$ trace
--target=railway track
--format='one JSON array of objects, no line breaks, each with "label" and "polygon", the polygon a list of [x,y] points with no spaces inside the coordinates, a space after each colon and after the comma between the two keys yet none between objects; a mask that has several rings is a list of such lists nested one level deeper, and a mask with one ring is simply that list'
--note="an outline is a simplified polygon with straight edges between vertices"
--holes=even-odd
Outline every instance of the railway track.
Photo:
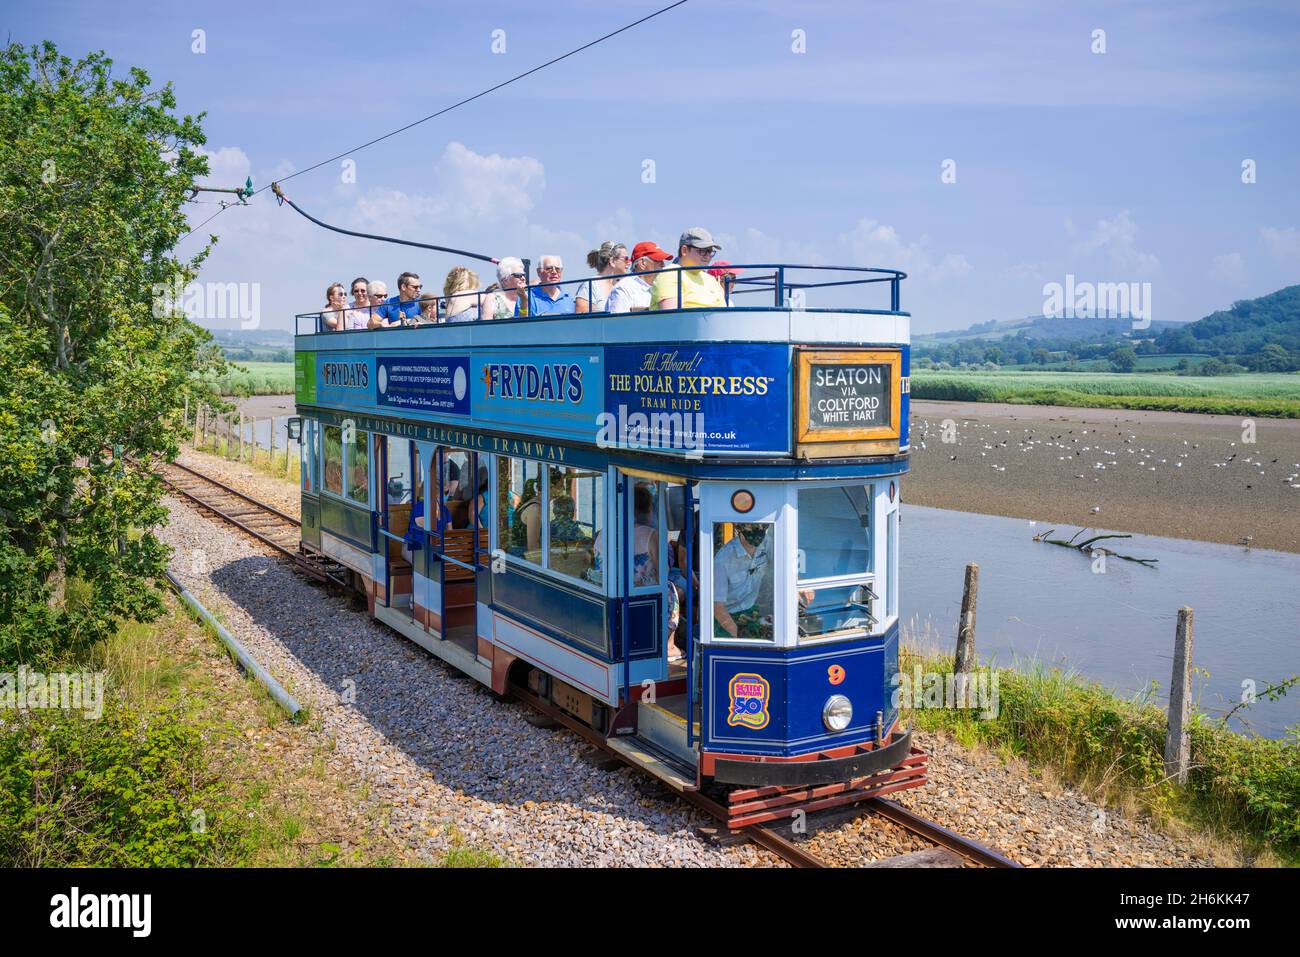
[{"label": "railway track", "polygon": [[[796,868],[821,868],[831,866],[806,847],[809,837],[866,812],[881,817],[955,856],[943,863],[967,862],[986,867],[1021,867],[995,850],[949,830],[885,798],[872,798],[850,807],[807,815],[804,836],[795,840],[792,825],[753,825],[734,831],[727,831],[728,810],[705,794],[686,791],[675,794],[719,820],[715,836],[723,840],[747,840],[759,845]],[[347,570],[317,555],[308,555],[299,549],[300,521],[203,473],[179,463],[161,463],[155,472],[171,491],[249,535],[281,555],[310,577],[348,587]],[[601,734],[523,688],[511,685],[511,696],[581,737],[598,750],[623,762],[622,756],[610,748]],[[880,862],[873,862],[873,866],[936,866],[932,859],[910,854]]]},{"label": "railway track", "polygon": [[300,547],[301,524],[299,520],[265,503],[259,501],[208,475],[176,462],[157,464],[155,473],[171,491],[244,532],[290,561],[302,572],[317,581],[330,582],[346,588],[349,584],[347,569],[321,556],[304,553]]}]

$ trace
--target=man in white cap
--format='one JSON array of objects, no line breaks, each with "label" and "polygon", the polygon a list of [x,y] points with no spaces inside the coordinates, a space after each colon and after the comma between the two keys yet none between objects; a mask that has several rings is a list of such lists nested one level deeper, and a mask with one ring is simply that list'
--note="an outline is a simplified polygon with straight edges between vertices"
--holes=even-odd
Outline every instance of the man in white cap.
[{"label": "man in white cap", "polygon": [[693,227],[680,234],[676,269],[665,269],[656,277],[651,290],[651,310],[668,310],[682,308],[726,308],[727,304],[725,294],[719,282],[704,269],[721,248],[704,227]]}]

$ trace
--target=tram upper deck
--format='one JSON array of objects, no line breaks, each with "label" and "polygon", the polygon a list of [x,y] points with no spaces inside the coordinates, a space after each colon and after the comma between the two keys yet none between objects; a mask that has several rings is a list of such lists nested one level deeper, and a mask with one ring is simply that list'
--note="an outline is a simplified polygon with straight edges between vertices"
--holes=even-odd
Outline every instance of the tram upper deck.
[{"label": "tram upper deck", "polygon": [[[808,474],[853,476],[872,473],[858,466],[891,462],[893,473],[908,450],[909,315],[898,307],[902,272],[845,268],[849,278],[799,283],[796,270],[817,270],[819,280],[830,267],[745,266],[754,288],[738,289],[729,308],[574,314],[344,331],[324,331],[320,312],[299,315],[295,348],[297,403],[301,412],[320,413],[320,418],[353,417],[358,428],[401,431],[401,422],[434,425],[473,434],[484,451],[507,451],[497,443],[528,438],[597,447],[609,453],[611,462],[646,456],[674,461],[676,475],[709,477],[709,464],[727,460],[726,477],[793,478]],[[809,306],[807,297],[879,285],[889,289],[887,308]]]}]

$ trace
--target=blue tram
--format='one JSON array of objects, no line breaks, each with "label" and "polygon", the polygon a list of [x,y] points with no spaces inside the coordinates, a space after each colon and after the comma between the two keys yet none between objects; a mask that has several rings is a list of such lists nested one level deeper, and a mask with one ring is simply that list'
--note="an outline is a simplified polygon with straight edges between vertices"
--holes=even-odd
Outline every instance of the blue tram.
[{"label": "blue tram", "polygon": [[[927,758],[901,729],[891,699],[899,654],[899,483],[908,466],[909,317],[898,307],[902,272],[854,268],[830,280],[822,267],[745,266],[757,303],[716,309],[553,316],[327,333],[316,314],[299,315],[295,342],[296,402],[301,443],[302,548],[347,568],[373,616],[496,692],[527,695],[604,736],[607,746],[676,789],[725,795],[733,822],[741,826],[787,814],[794,806],[825,807],[924,783]],[[827,289],[890,292],[882,308],[808,306]]]}]

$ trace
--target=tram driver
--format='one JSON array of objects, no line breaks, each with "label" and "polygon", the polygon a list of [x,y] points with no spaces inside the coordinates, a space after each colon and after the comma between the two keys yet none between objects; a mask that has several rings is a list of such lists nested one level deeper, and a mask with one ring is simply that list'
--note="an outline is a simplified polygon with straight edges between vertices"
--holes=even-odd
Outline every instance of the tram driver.
[{"label": "tram driver", "polygon": [[[737,523],[735,527],[736,534],[725,544],[716,550],[713,565],[713,585],[715,636],[773,641],[773,574],[771,525],[763,523]],[[801,590],[798,594],[799,609],[806,608],[815,596],[813,590]]]},{"label": "tram driver", "polygon": [[[715,635],[719,637],[771,637],[771,623],[763,624],[759,601],[762,591],[771,594],[770,578],[772,570],[771,547],[766,524],[744,523],[735,525],[736,534],[714,553],[713,576]],[[742,621],[748,633],[741,635]]]}]

